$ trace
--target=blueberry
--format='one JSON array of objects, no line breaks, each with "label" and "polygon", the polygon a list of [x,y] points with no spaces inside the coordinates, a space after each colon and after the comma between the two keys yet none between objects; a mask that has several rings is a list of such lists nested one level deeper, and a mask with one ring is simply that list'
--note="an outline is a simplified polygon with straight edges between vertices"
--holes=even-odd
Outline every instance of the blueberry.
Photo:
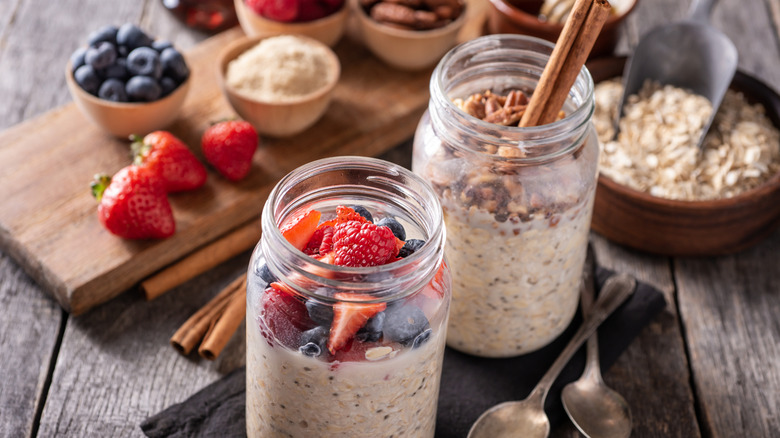
[{"label": "blueberry", "polygon": [[127,66],[128,72],[132,75],[140,75],[152,77],[159,79],[162,74],[162,65],[160,60],[160,56],[155,50],[148,47],[140,47],[131,51],[127,58]]},{"label": "blueberry", "polygon": [[403,247],[399,250],[398,257],[400,258],[404,258],[412,254],[421,248],[425,243],[425,241],[417,239],[410,239],[405,242]]},{"label": "blueberry", "polygon": [[111,78],[125,80],[128,76],[126,65],[126,59],[121,57],[116,59],[114,63],[103,69],[100,73],[105,79]]},{"label": "blueberry", "polygon": [[414,339],[412,343],[412,349],[417,348],[419,347],[429,340],[432,334],[432,329],[428,328],[428,329],[424,331],[416,337]]},{"label": "blueberry", "polygon": [[101,83],[101,79],[95,70],[89,65],[86,64],[79,67],[74,73],[74,78],[77,84],[90,94],[96,95],[99,89]]},{"label": "blueberry", "polygon": [[135,25],[131,23],[125,23],[118,30],[116,37],[117,44],[124,47],[125,45],[129,52],[139,47],[150,47],[152,43],[152,40],[145,32]]},{"label": "blueberry", "polygon": [[384,324],[386,316],[386,312],[379,312],[368,320],[364,326],[357,332],[356,339],[362,342],[374,342],[382,338]]},{"label": "blueberry", "polygon": [[108,42],[115,45],[117,42],[117,27],[112,25],[107,25],[94,31],[88,35],[87,42],[89,46],[95,46],[102,42]]},{"label": "blueberry", "polygon": [[105,68],[114,63],[117,58],[117,54],[114,45],[108,42],[100,42],[95,46],[91,46],[86,50],[85,57],[85,62],[93,67],[97,71]]},{"label": "blueberry", "polygon": [[118,102],[127,102],[127,95],[125,91],[125,85],[123,81],[115,78],[109,78],[103,82],[99,89],[98,96],[103,99]]},{"label": "blueberry", "polygon": [[117,52],[119,57],[126,58],[130,51],[127,47],[122,45],[118,45],[117,48]]},{"label": "blueberry", "polygon": [[85,64],[85,55],[87,48],[83,47],[80,47],[73,52],[70,57],[71,65],[71,71],[73,72],[81,66]]},{"label": "blueberry", "polygon": [[352,209],[363,217],[370,222],[373,222],[373,218],[371,214],[365,207],[357,205],[354,205],[350,206]]},{"label": "blueberry", "polygon": [[177,82],[173,79],[167,76],[165,76],[160,80],[160,84],[162,89],[162,96],[166,96],[170,94],[174,90],[178,87]]},{"label": "blueberry", "polygon": [[190,72],[182,54],[172,48],[166,48],[161,52],[160,57],[164,74],[174,79],[180,83],[188,77]]},{"label": "blueberry", "polygon": [[265,280],[266,284],[269,284],[276,281],[277,281],[276,277],[271,273],[267,265],[268,264],[263,264],[257,271],[258,274],[264,282]]},{"label": "blueberry", "polygon": [[[385,339],[398,342],[406,346],[415,344],[415,339],[422,335],[430,329],[430,325],[426,317],[420,308],[414,305],[407,304],[400,306],[394,306],[387,309],[387,315],[385,319],[383,330]],[[426,340],[422,339],[418,344],[420,344]]]},{"label": "blueberry", "polygon": [[320,356],[326,349],[329,333],[329,329],[323,326],[319,326],[312,329],[305,331],[301,334],[299,352],[307,356],[314,357]]},{"label": "blueberry", "polygon": [[376,225],[381,226],[385,226],[389,227],[395,236],[397,238],[401,240],[406,240],[406,235],[404,227],[395,219],[391,217],[385,217],[379,221]]},{"label": "blueberry", "polygon": [[148,102],[158,99],[161,93],[161,88],[157,81],[150,77],[146,76],[133,76],[127,81],[125,89],[130,101],[144,101]]},{"label": "blueberry", "polygon": [[160,52],[168,48],[172,48],[173,47],[172,43],[168,40],[163,39],[159,39],[152,42],[151,47],[157,51]]},{"label": "blueberry", "polygon": [[320,302],[312,300],[307,300],[305,305],[307,309],[309,316],[316,324],[329,327],[331,325],[333,318],[333,307]]}]

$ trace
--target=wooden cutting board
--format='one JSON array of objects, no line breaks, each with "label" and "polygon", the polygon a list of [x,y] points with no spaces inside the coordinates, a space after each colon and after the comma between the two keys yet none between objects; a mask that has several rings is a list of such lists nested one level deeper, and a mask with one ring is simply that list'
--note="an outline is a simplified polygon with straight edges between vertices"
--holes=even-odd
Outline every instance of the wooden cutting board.
[{"label": "wooden cutting board", "polygon": [[[28,273],[54,296],[67,311],[78,314],[119,294],[149,275],[217,237],[259,215],[267,195],[280,178],[300,165],[324,157],[342,155],[376,156],[411,137],[418,121],[427,106],[430,70],[412,73],[393,70],[377,60],[362,45],[347,37],[334,48],[342,64],[342,75],[327,113],[316,125],[295,137],[284,139],[262,139],[249,177],[239,183],[231,183],[210,170],[207,185],[195,192],[169,195],[177,225],[176,235],[162,241],[127,241],[111,235],[98,223],[95,202],[89,191],[89,183],[95,173],[104,172],[111,174],[130,163],[129,142],[114,138],[95,128],[72,103],[0,132],[0,246],[21,264]],[[192,86],[178,118],[168,129],[187,143],[202,160],[198,141],[210,122],[235,115],[217,85],[216,54],[229,42],[243,35],[239,28],[234,28],[201,43],[186,54],[192,73]],[[477,36],[480,27],[476,23],[462,32],[461,40]]]}]

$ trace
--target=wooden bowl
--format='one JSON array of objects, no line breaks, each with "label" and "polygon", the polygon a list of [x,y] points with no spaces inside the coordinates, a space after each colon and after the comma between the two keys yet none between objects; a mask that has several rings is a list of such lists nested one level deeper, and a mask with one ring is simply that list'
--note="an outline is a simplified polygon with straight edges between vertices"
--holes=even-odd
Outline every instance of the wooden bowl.
[{"label": "wooden bowl", "polygon": [[[685,201],[660,198],[624,186],[603,175],[599,176],[591,229],[618,243],[659,255],[700,256],[719,255],[737,252],[756,244],[775,230],[780,224],[780,174],[776,174],[762,185],[731,198],[701,201]],[[751,103],[761,103],[775,127],[780,127],[780,96],[765,84],[743,72],[738,71],[731,84],[732,89],[742,92]],[[594,60],[587,64],[595,82],[622,76],[626,57],[611,57]]]},{"label": "wooden bowl", "polygon": [[[563,23],[548,22],[540,20],[538,16],[543,0],[489,0],[490,6],[486,25],[486,29],[489,34],[507,33],[529,35],[545,39],[554,43],[562,31]],[[639,0],[631,0],[630,4],[617,15],[610,16],[605,23],[590,53],[591,58],[612,54],[619,37],[619,27],[622,22],[635,8]]]},{"label": "wooden bowl", "polygon": [[468,11],[464,1],[464,8],[457,19],[443,27],[436,29],[416,31],[393,28],[378,22],[371,18],[365,11],[358,0],[349,0],[351,8],[356,17],[360,36],[364,44],[374,55],[387,64],[397,69],[411,71],[420,70],[434,66],[457,42],[458,31],[463,27]]},{"label": "wooden bowl", "polygon": [[132,134],[144,135],[153,131],[164,128],[169,125],[177,118],[190,86],[192,74],[169,95],[152,102],[134,103],[115,102],[102,99],[87,92],[76,83],[71,70],[71,65],[68,61],[65,71],[66,82],[71,95],[77,106],[88,119],[101,129],[117,137],[126,138]]},{"label": "wooden bowl", "polygon": [[267,37],[256,36],[240,38],[229,45],[220,53],[218,60],[218,72],[219,82],[225,96],[235,111],[244,119],[252,124],[259,133],[276,137],[292,136],[303,131],[315,123],[323,115],[329,104],[340,75],[340,64],[336,55],[328,46],[313,38],[297,35],[313,44],[319,45],[327,50],[330,76],[326,85],[310,94],[282,101],[264,101],[253,98],[241,93],[228,85],[225,77],[228,65],[235,58]]},{"label": "wooden bowl", "polygon": [[288,23],[271,20],[263,17],[248,7],[243,0],[234,0],[235,8],[239,23],[244,32],[250,36],[270,36],[284,34],[294,34],[307,36],[320,41],[332,48],[341,38],[345,30],[349,9],[345,3],[339,11],[320,19],[308,22],[298,22]]}]

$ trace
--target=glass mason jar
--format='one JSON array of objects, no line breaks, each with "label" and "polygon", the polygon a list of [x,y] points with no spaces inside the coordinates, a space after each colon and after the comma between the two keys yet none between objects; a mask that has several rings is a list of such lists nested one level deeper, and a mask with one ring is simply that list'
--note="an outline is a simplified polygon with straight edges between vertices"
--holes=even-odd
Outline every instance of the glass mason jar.
[{"label": "glass mason jar", "polygon": [[514,35],[491,35],[470,41],[454,48],[438,64],[431,79],[429,108],[419,123],[414,140],[413,171],[431,183],[442,204],[447,232],[446,255],[453,273],[453,300],[448,331],[448,345],[463,352],[486,357],[509,357],[531,352],[549,343],[567,327],[576,311],[597,179],[598,143],[591,119],[594,110],[593,81],[585,67],[581,70],[563,108],[565,116],[551,124],[526,128],[502,126],[486,122],[463,112],[452,100],[491,90],[501,96],[518,89],[531,96],[552,50],[553,44],[536,38]]},{"label": "glass mason jar", "polygon": [[[452,282],[443,254],[445,235],[440,204],[427,182],[402,167],[376,159],[357,157],[341,157],[315,161],[290,173],[272,190],[261,216],[263,236],[252,254],[247,277],[247,389],[246,412],[248,436],[340,437],[433,436]],[[370,267],[346,267],[326,263],[295,248],[279,230],[302,213],[314,210],[321,212],[320,224],[335,219],[338,206],[362,206],[372,214],[374,223],[393,216],[405,228],[406,240],[418,239],[426,242],[410,255],[387,264]],[[367,307],[382,310],[361,322],[359,331],[332,351],[346,320]]]}]

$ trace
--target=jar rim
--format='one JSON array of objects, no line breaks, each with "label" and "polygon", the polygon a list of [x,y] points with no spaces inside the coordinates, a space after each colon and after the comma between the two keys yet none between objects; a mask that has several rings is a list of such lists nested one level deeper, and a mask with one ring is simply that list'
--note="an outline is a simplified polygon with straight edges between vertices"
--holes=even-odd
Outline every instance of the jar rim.
[{"label": "jar rim", "polygon": [[[269,195],[262,212],[261,220],[263,231],[262,247],[272,247],[283,253],[282,257],[289,257],[292,262],[284,263],[266,258],[266,264],[273,274],[301,294],[323,301],[350,301],[342,299],[335,300],[331,295],[317,292],[321,288],[336,291],[344,290],[373,297],[373,300],[355,299],[361,302],[382,302],[407,296],[427,284],[433,277],[443,259],[443,245],[445,233],[442,210],[438,199],[427,181],[399,165],[375,158],[352,156],[341,156],[321,159],[303,165],[289,173],[280,180]],[[421,206],[415,217],[425,219],[426,244],[409,256],[387,264],[368,267],[353,267],[332,265],[308,256],[285,239],[279,227],[285,219],[304,207],[308,198],[297,199],[287,205],[281,205],[283,195],[296,185],[335,169],[345,171],[359,169],[385,172],[391,176],[397,176],[414,182],[416,188],[426,193],[420,193],[399,184],[393,188],[413,198]],[[319,287],[315,289],[305,288],[291,278],[306,280]],[[419,279],[398,279],[413,273]],[[326,272],[333,274],[336,279],[318,274]],[[391,180],[374,182],[391,184]],[[437,263],[426,263],[432,260]]]},{"label": "jar rim", "polygon": [[[528,127],[503,126],[481,120],[468,114],[457,106],[447,94],[448,85],[446,76],[449,70],[457,62],[468,58],[468,62],[489,56],[491,49],[513,51],[546,64],[555,46],[551,42],[536,37],[512,34],[496,34],[483,36],[463,43],[455,47],[444,56],[433,72],[430,84],[431,108],[435,108],[457,121],[457,128],[466,130],[468,135],[476,138],[483,143],[492,143],[498,146],[511,146],[526,151],[540,144],[563,142],[571,137],[572,132],[583,131],[577,140],[569,143],[569,147],[556,150],[551,153],[518,157],[506,157],[493,154],[463,145],[459,141],[451,142],[454,146],[462,150],[487,155],[494,159],[525,164],[536,164],[542,161],[547,161],[569,154],[579,146],[587,136],[586,127],[590,122],[595,109],[594,94],[595,85],[588,69],[584,65],[577,76],[569,94],[569,100],[574,95],[581,102],[563,118],[548,124]],[[512,66],[511,73],[531,74],[527,66],[519,64],[519,58],[516,66]],[[439,117],[435,110],[430,110],[432,119]],[[536,76],[534,85],[538,83],[539,76]],[[484,134],[493,132],[499,135]],[[511,62],[504,59],[503,64]],[[446,131],[442,137],[448,136]],[[506,70],[510,67],[503,65]]]}]

